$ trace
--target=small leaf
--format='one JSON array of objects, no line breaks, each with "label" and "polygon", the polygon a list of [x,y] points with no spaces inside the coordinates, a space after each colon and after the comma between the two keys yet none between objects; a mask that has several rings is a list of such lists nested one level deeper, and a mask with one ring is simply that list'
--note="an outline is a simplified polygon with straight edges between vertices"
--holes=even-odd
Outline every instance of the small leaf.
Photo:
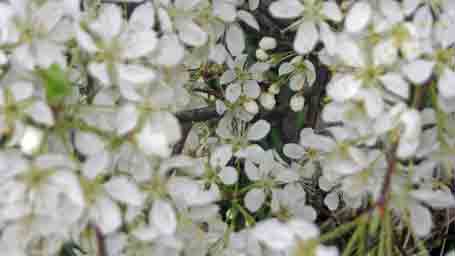
[{"label": "small leaf", "polygon": [[42,69],[38,71],[38,73],[43,82],[46,92],[46,96],[47,100],[50,105],[57,105],[61,103],[64,97],[70,94],[70,82],[65,71],[57,64],[53,64],[47,69]]}]

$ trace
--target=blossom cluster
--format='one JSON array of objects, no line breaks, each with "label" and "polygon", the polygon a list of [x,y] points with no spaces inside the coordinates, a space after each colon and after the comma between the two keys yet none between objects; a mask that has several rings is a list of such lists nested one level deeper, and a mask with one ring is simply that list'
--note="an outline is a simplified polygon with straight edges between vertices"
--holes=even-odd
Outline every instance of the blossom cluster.
[{"label": "blossom cluster", "polygon": [[[0,195],[0,250],[3,256],[60,255],[69,241],[79,246],[70,253],[106,256],[156,255],[245,256],[294,255],[337,256],[350,246],[334,244],[330,236],[350,231],[341,224],[331,232],[321,222],[330,225],[333,218],[348,222],[348,212],[357,214],[352,242],[368,226],[370,236],[377,234],[380,242],[369,255],[389,255],[386,236],[395,234],[388,227],[412,233],[416,242],[432,236],[436,211],[454,207],[455,129],[455,0],[273,0],[111,0],[0,0]],[[290,115],[305,121],[294,123],[280,122],[297,130],[298,137],[284,140],[276,121]],[[201,117],[202,110],[210,112],[207,118]]]}]

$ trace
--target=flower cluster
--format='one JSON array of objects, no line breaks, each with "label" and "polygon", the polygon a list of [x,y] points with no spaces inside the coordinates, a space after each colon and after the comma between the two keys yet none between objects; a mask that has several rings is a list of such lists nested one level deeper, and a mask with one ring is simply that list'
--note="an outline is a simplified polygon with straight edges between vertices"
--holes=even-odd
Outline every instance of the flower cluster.
[{"label": "flower cluster", "polygon": [[[449,0],[262,0],[11,0],[0,2],[0,197],[0,252],[11,256],[79,254],[108,256],[157,255],[243,256],[294,255],[330,256],[345,255],[397,255],[396,249],[414,256],[426,250],[421,239],[431,238],[441,209],[455,208],[455,1]],[[400,248],[392,245],[394,237],[406,237]],[[346,244],[334,242],[348,234],[353,235]]]}]

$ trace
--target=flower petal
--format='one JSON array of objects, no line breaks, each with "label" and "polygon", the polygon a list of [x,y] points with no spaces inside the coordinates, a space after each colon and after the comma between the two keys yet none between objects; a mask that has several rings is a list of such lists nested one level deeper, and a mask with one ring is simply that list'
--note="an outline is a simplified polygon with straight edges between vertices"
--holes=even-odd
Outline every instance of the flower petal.
[{"label": "flower petal", "polygon": [[269,9],[270,13],[274,16],[278,18],[295,18],[299,16],[303,12],[304,8],[304,7],[299,0],[280,0],[274,2],[270,4]]},{"label": "flower petal", "polygon": [[372,14],[372,9],[369,3],[365,1],[359,1],[361,2],[356,2],[349,11],[346,17],[345,22],[345,28],[348,32],[353,33],[357,33],[363,30],[368,24],[371,18]]},{"label": "flower petal", "polygon": [[312,50],[318,41],[319,39],[319,33],[314,22],[310,21],[305,21],[301,24],[300,24],[293,44],[294,48],[298,53],[302,54],[306,54]]},{"label": "flower petal", "polygon": [[269,132],[271,128],[271,127],[270,123],[264,120],[258,120],[258,121],[248,128],[247,135],[248,140],[252,140],[256,141],[261,139],[265,137]]},{"label": "flower petal", "polygon": [[117,65],[118,74],[121,81],[124,81],[129,82],[135,84],[145,83],[150,82],[154,80],[156,75],[154,71],[141,65],[137,64],[121,64]]},{"label": "flower petal", "polygon": [[328,85],[327,90],[327,94],[336,101],[342,102],[348,100],[354,96],[358,92],[362,85],[361,81],[356,79],[354,76],[349,74],[345,75],[339,75],[337,74]]}]

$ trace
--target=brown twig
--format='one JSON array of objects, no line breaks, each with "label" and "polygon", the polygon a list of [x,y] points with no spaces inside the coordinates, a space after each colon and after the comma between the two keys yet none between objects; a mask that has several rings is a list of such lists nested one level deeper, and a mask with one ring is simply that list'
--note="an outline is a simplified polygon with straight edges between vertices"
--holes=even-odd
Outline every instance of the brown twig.
[{"label": "brown twig", "polygon": [[388,166],[386,174],[384,178],[383,184],[380,195],[376,202],[375,206],[379,211],[380,216],[384,216],[383,215],[389,199],[391,184],[392,177],[396,171],[397,159],[396,155],[397,143],[393,143],[389,151],[387,156],[387,160]]},{"label": "brown twig", "polygon": [[108,256],[106,248],[104,235],[102,233],[99,227],[95,224],[90,224],[90,226],[94,229],[96,238],[98,252],[98,256]]}]

